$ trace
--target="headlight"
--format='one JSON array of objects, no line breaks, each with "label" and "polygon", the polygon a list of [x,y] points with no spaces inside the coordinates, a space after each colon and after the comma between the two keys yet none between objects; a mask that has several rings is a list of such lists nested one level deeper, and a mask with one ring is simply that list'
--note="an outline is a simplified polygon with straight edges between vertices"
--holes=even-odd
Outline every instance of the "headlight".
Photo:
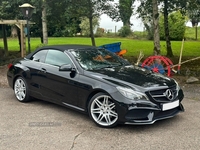
[{"label": "headlight", "polygon": [[179,91],[180,89],[180,87],[177,81],[175,80],[174,80],[176,84],[176,91]]},{"label": "headlight", "polygon": [[148,100],[147,96],[143,93],[136,91],[133,90],[133,89],[117,86],[119,87],[116,87],[121,94],[127,98],[133,100],[141,100],[139,99],[143,100],[141,99],[145,100]]}]

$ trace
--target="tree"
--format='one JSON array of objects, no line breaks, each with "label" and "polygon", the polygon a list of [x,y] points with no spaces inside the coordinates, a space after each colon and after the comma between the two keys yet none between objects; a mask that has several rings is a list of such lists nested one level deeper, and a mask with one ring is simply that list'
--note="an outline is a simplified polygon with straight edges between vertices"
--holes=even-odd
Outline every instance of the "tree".
[{"label": "tree", "polygon": [[106,12],[106,13],[109,17],[115,21],[121,21],[123,22],[123,26],[126,26],[126,28],[131,28],[129,27],[133,24],[131,24],[130,19],[133,14],[133,9],[134,11],[133,5],[135,1],[136,0],[119,0],[119,3],[113,3],[111,7]]},{"label": "tree", "polygon": [[89,20],[90,34],[92,45],[94,46],[96,45],[94,36],[93,27],[93,19],[97,17],[97,18],[106,11],[110,8],[110,2],[114,0],[100,0],[102,1],[96,0],[76,0],[70,1],[72,0],[67,0],[68,4],[67,10],[68,14],[69,14],[74,17],[77,18],[87,17]]},{"label": "tree", "polygon": [[[80,29],[81,27],[81,32],[83,35],[90,36],[90,32],[89,19],[85,17],[84,16],[81,20]],[[93,21],[92,23],[93,27],[93,29],[97,29],[99,25],[99,19],[97,18],[93,18],[92,22]]]},{"label": "tree", "polygon": [[48,39],[47,24],[47,16],[46,12],[47,14],[46,9],[47,9],[46,0],[43,0],[42,9],[42,25],[43,37],[43,41],[42,39],[43,44],[48,44]]},{"label": "tree", "polygon": [[163,11],[164,17],[164,21],[165,35],[166,42],[167,48],[167,56],[172,57],[173,56],[173,52],[172,51],[170,38],[169,29],[168,14],[169,14],[168,10],[169,8],[169,4],[168,0],[164,0],[164,13]]},{"label": "tree", "polygon": [[[150,37],[150,38],[152,37],[154,41],[153,42],[154,46],[153,53],[155,55],[160,55],[160,38],[159,21],[159,16],[158,5],[158,1],[156,0],[142,0],[140,1],[141,3],[139,7],[138,6],[137,12],[139,13],[139,17],[142,18],[144,25],[147,30]],[[153,30],[153,34],[152,32]]]},{"label": "tree", "polygon": [[153,19],[154,35],[154,55],[160,55],[160,40],[159,25],[159,18],[158,5],[158,1],[156,0],[152,0],[153,12]]},{"label": "tree", "polygon": [[153,12],[152,1],[150,0],[142,0],[140,3],[140,4],[136,11],[137,11],[138,15],[138,18],[141,18],[145,28],[148,34],[148,38],[149,40],[153,40],[154,33],[153,30],[153,20],[152,22]]},{"label": "tree", "polygon": [[196,40],[197,40],[197,32],[198,34],[197,29],[198,24],[200,21],[200,1],[198,0],[190,0],[190,1],[186,6],[188,7],[185,9],[189,10],[187,11],[188,13],[188,17],[189,17],[193,27],[195,27],[195,34],[196,32],[195,36]]},{"label": "tree", "polygon": [[184,10],[181,8],[185,7],[186,1],[184,0],[170,0],[172,1],[165,0],[161,0],[161,1],[163,4],[163,8],[162,12],[164,17],[164,26],[165,36],[166,44],[167,56],[169,57],[173,57],[173,53],[171,45],[170,35],[169,20],[169,14],[177,10]]},{"label": "tree", "polygon": [[[175,11],[177,12],[173,12],[169,14],[168,18],[169,32],[170,36],[170,40],[177,40],[181,41],[183,39],[185,32],[186,27],[185,25],[186,21],[186,17],[183,16],[180,11]],[[165,32],[164,21],[164,17],[162,14],[160,17],[160,36],[161,40],[165,40],[166,39]]]},{"label": "tree", "polygon": [[[173,57],[173,52],[171,46],[169,30],[170,30],[169,28],[168,15],[172,12],[179,10],[183,13],[185,12],[187,3],[189,1],[185,0],[174,0],[168,1],[170,0],[141,0],[141,4],[137,11],[140,13],[140,17],[142,17],[143,19],[142,18],[143,22],[145,20],[147,22],[144,22],[144,24],[148,31],[150,32],[151,20],[151,16],[153,17],[152,19],[154,23],[153,28],[154,26],[154,54],[159,54],[160,52],[160,47],[158,43],[159,43],[158,32],[159,27],[156,25],[159,14],[160,13],[158,12],[163,13],[164,19],[165,38],[167,47],[167,56]],[[155,13],[151,15],[151,8],[153,8],[153,11]],[[160,10],[157,9],[158,5],[159,5]],[[196,0],[189,0],[190,2]],[[150,1],[153,3],[151,5]],[[146,19],[143,18],[146,18],[148,19],[144,20]]]},{"label": "tree", "polygon": [[124,26],[130,27],[131,26],[130,19],[133,13],[133,7],[132,7],[134,2],[136,1],[134,0],[119,0],[119,16],[121,19],[123,23],[123,27]]}]

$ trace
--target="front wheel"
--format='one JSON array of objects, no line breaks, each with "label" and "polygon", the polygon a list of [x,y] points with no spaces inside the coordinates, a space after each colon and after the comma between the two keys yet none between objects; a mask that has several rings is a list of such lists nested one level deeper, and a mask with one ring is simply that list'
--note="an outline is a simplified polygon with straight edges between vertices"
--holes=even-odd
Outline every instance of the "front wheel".
[{"label": "front wheel", "polygon": [[118,118],[118,114],[116,110],[116,106],[112,98],[108,95],[104,93],[97,93],[97,94],[93,96],[89,103],[88,110],[89,110],[89,114],[93,121],[98,125],[102,127],[113,127],[117,125]]},{"label": "front wheel", "polygon": [[14,93],[18,101],[22,102],[26,102],[30,100],[30,96],[29,96],[27,84],[25,80],[21,77],[19,77],[15,80],[14,87]]}]

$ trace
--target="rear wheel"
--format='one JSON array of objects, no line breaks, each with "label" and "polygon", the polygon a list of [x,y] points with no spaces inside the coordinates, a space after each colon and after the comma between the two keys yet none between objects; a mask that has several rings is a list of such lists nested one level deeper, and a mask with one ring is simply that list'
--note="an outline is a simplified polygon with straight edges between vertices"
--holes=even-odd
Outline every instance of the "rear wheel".
[{"label": "rear wheel", "polygon": [[22,102],[26,102],[30,100],[30,96],[29,96],[27,84],[25,80],[21,77],[19,77],[15,80],[14,87],[14,93],[18,101]]},{"label": "rear wheel", "polygon": [[88,110],[89,110],[89,114],[93,121],[98,125],[102,127],[113,127],[117,125],[118,118],[118,114],[116,110],[116,106],[112,98],[108,95],[104,93],[97,93],[97,94],[93,96],[89,103]]}]

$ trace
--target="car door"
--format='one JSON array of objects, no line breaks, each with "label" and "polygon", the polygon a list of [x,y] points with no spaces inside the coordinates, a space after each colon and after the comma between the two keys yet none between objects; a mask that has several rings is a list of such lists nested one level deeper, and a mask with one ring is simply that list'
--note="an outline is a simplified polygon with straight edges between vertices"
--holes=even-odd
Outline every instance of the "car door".
[{"label": "car door", "polygon": [[71,59],[64,52],[57,50],[49,50],[46,57],[45,62],[45,63],[41,65],[39,74],[41,82],[40,83],[40,87],[43,92],[42,95],[43,93],[44,98],[56,103],[61,103],[63,102],[67,104],[73,105],[77,105],[77,99],[78,89],[75,83],[77,83],[79,79],[78,73],[75,77],[71,78],[70,75],[71,71],[59,71],[59,67],[65,64],[69,64],[73,65]]},{"label": "car door", "polygon": [[42,62],[43,63],[44,63],[48,50],[40,50],[31,57],[30,60],[27,60],[25,65],[29,68],[30,76],[28,76],[28,79],[30,80],[26,80],[30,83],[28,83],[29,87],[29,89],[32,95],[34,95],[34,97],[41,98],[41,94],[40,93],[41,91],[39,87],[40,80],[39,79],[41,78],[38,78],[38,73],[40,70]]}]

